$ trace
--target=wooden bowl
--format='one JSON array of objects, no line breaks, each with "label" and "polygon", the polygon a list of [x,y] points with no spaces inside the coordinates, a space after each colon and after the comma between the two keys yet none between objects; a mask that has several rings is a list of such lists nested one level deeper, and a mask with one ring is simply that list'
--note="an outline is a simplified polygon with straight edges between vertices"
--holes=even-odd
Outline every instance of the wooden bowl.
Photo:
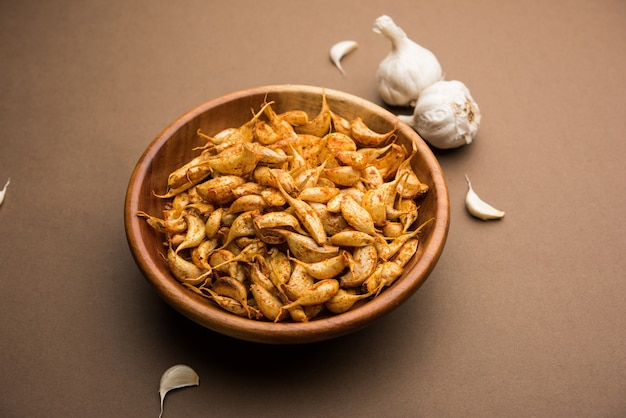
[{"label": "wooden bowl", "polygon": [[[249,341],[274,344],[298,344],[320,341],[345,335],[361,329],[396,308],[414,294],[434,268],[443,250],[449,228],[449,201],[446,183],[439,164],[429,148],[413,129],[399,121],[395,115],[368,101],[342,92],[310,86],[279,85],[255,88],[232,93],[207,102],[186,113],[171,124],[155,138],[142,155],[133,172],[128,186],[124,211],[127,239],[134,259],[149,282],[160,296],[175,309],[190,319],[214,331],[236,338]],[[418,250],[400,278],[376,297],[345,313],[317,318],[305,323],[260,321],[240,317],[216,307],[213,302],[194,293],[180,284],[170,272],[164,258],[163,236],[157,233],[135,214],[140,210],[156,216],[162,215],[164,200],[154,196],[153,192],[165,193],[168,174],[199,153],[192,148],[203,144],[196,134],[198,129],[210,135],[229,127],[238,127],[250,119],[251,109],[258,110],[265,101],[274,101],[273,107],[278,113],[293,109],[306,110],[312,119],[320,111],[323,91],[332,111],[349,120],[359,115],[372,130],[386,132],[397,126],[398,143],[407,145],[407,149],[411,150],[411,142],[415,143],[419,153],[412,159],[413,169],[420,179],[430,187],[427,197],[421,202],[420,213],[421,219],[436,218],[423,229]]]}]

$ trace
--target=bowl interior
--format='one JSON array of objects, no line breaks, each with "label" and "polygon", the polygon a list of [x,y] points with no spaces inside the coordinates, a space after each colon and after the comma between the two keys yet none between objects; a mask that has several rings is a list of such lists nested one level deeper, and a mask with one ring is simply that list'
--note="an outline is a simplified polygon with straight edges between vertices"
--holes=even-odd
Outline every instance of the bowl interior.
[{"label": "bowl interior", "polygon": [[[153,140],[140,159],[130,179],[125,204],[125,223],[128,242],[133,256],[143,274],[165,301],[188,318],[210,329],[235,338],[257,342],[280,344],[315,342],[344,335],[362,328],[397,307],[414,293],[429,275],[441,255],[447,235],[449,223],[449,202],[446,185],[440,166],[429,148],[413,129],[402,123],[392,114],[379,106],[354,96],[333,90],[307,86],[284,85],[262,87],[233,93],[210,101],[190,111],[175,121]],[[153,195],[165,192],[169,173],[198,154],[193,148],[205,144],[196,134],[198,129],[210,135],[227,128],[240,126],[249,120],[265,101],[272,101],[276,113],[297,109],[307,111],[311,119],[320,111],[323,92],[326,97],[331,110],[349,120],[359,115],[372,130],[386,132],[397,126],[398,144],[404,144],[410,151],[414,142],[419,152],[412,160],[413,169],[420,179],[430,187],[427,197],[421,202],[420,217],[422,221],[435,216],[435,221],[428,224],[420,235],[420,243],[417,253],[405,268],[403,275],[392,285],[370,301],[345,313],[312,320],[306,323],[273,323],[242,318],[218,308],[210,301],[186,289],[172,276],[164,259],[163,238],[135,214],[140,210],[156,216],[161,216],[165,201]]]}]

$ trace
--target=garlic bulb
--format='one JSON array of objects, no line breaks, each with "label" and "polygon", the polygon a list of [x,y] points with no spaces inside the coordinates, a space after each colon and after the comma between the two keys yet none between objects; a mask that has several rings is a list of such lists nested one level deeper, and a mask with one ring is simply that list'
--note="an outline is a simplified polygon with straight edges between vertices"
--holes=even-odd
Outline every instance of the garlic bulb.
[{"label": "garlic bulb", "polygon": [[447,81],[443,80],[435,83],[424,89],[420,95],[413,113],[411,116],[401,115],[397,116],[402,120],[414,128],[422,138],[435,147],[441,149],[455,148],[471,143],[477,133],[481,118],[479,107],[472,97],[469,90],[462,82],[454,80]]},{"label": "garlic bulb", "polygon": [[441,65],[435,55],[430,51],[408,38],[406,33],[387,15],[382,15],[375,20],[373,31],[390,39],[392,46],[391,50],[379,65],[376,77],[378,91],[383,101],[389,105],[398,106],[414,106],[417,99],[423,89],[444,77]]},{"label": "garlic bulb", "polygon": [[186,365],[180,364],[179,365],[175,365],[166,370],[162,376],[160,382],[160,388],[159,392],[161,401],[161,408],[159,418],[163,415],[163,409],[164,399],[167,393],[172,390],[190,386],[199,386],[199,377],[193,369]]},{"label": "garlic bulb", "polygon": [[482,220],[500,219],[505,216],[505,212],[497,209],[482,200],[475,192],[472,187],[469,177],[465,174],[466,181],[468,185],[468,189],[465,200],[466,208],[471,215]]}]

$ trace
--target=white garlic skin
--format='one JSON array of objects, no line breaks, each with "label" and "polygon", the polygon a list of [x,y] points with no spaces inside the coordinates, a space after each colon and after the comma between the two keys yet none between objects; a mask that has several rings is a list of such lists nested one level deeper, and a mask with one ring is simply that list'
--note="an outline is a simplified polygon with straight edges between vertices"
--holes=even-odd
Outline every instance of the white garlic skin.
[{"label": "white garlic skin", "polygon": [[373,31],[389,39],[392,44],[391,50],[379,65],[376,75],[378,93],[386,104],[394,106],[414,106],[418,97],[424,88],[444,78],[442,68],[436,56],[429,50],[412,41],[402,29],[396,25],[388,15],[382,15],[375,20]]},{"label": "white garlic skin", "polygon": [[480,124],[481,116],[479,107],[472,97],[469,90],[462,82],[455,80],[443,80],[435,83],[423,90],[418,99],[412,116],[399,116],[399,118],[414,128],[422,138],[435,147],[441,149],[457,148],[471,143],[476,135]]}]

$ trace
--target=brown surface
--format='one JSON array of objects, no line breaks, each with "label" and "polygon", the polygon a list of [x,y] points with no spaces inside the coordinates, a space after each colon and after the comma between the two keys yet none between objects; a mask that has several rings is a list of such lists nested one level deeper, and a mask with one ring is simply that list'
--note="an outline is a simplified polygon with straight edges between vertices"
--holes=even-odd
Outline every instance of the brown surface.
[{"label": "brown surface", "polygon": [[[623,221],[626,210],[625,176],[626,4],[622,0],[518,1],[346,2],[239,1],[215,2],[185,0],[176,2],[3,2],[0,8],[0,182],[12,179],[0,214],[0,306],[1,416],[157,416],[159,376],[172,364],[187,363],[200,374],[201,386],[172,393],[166,399],[165,416],[457,416],[624,416],[626,412],[626,244]],[[296,347],[273,347],[241,342],[207,331],[176,313],[153,292],[134,264],[126,243],[122,220],[124,195],[130,174],[143,149],[169,122],[204,101],[241,88],[286,83],[322,85],[378,102],[372,76],[390,44],[370,30],[375,17],[389,13],[414,39],[437,53],[448,78],[465,81],[481,108],[484,119],[474,145],[438,155],[450,188],[452,216],[447,246],[432,276],[407,303],[368,329],[337,340]],[[507,213],[502,221],[487,223],[469,217],[463,208],[466,172],[479,195]],[[361,47],[344,59],[345,78],[329,63],[328,50],[334,42],[355,38]]]},{"label": "brown surface", "polygon": [[[395,309],[414,294],[434,269],[444,247],[449,226],[450,205],[444,178],[439,164],[430,149],[409,126],[399,123],[394,115],[378,106],[354,96],[331,89],[306,86],[283,85],[259,87],[229,94],[203,104],[180,118],[172,124],[151,143],[136,167],[130,182],[125,208],[125,221],[130,248],[142,271],[158,293],[173,307],[186,316],[212,330],[247,341],[283,344],[301,344],[321,341],[345,335],[363,328]],[[206,145],[206,140],[199,140],[196,134],[198,130],[212,136],[226,128],[242,126],[250,120],[250,109],[257,111],[266,103],[271,103],[272,109],[278,114],[290,110],[302,110],[313,116],[320,114],[322,94],[334,114],[352,120],[358,115],[366,125],[379,132],[396,132],[394,142],[408,150],[416,149],[416,155],[411,158],[413,169],[419,179],[430,186],[427,197],[419,200],[420,207],[418,225],[424,223],[420,235],[420,245],[413,260],[406,265],[405,271],[392,286],[362,306],[342,315],[333,315],[307,322],[295,323],[288,321],[276,323],[239,317],[225,311],[185,288],[177,281],[164,261],[163,236],[157,233],[142,219],[137,216],[138,210],[157,215],[162,213],[165,200],[154,196],[152,192],[165,193],[169,174],[199,154],[198,146]]]}]

